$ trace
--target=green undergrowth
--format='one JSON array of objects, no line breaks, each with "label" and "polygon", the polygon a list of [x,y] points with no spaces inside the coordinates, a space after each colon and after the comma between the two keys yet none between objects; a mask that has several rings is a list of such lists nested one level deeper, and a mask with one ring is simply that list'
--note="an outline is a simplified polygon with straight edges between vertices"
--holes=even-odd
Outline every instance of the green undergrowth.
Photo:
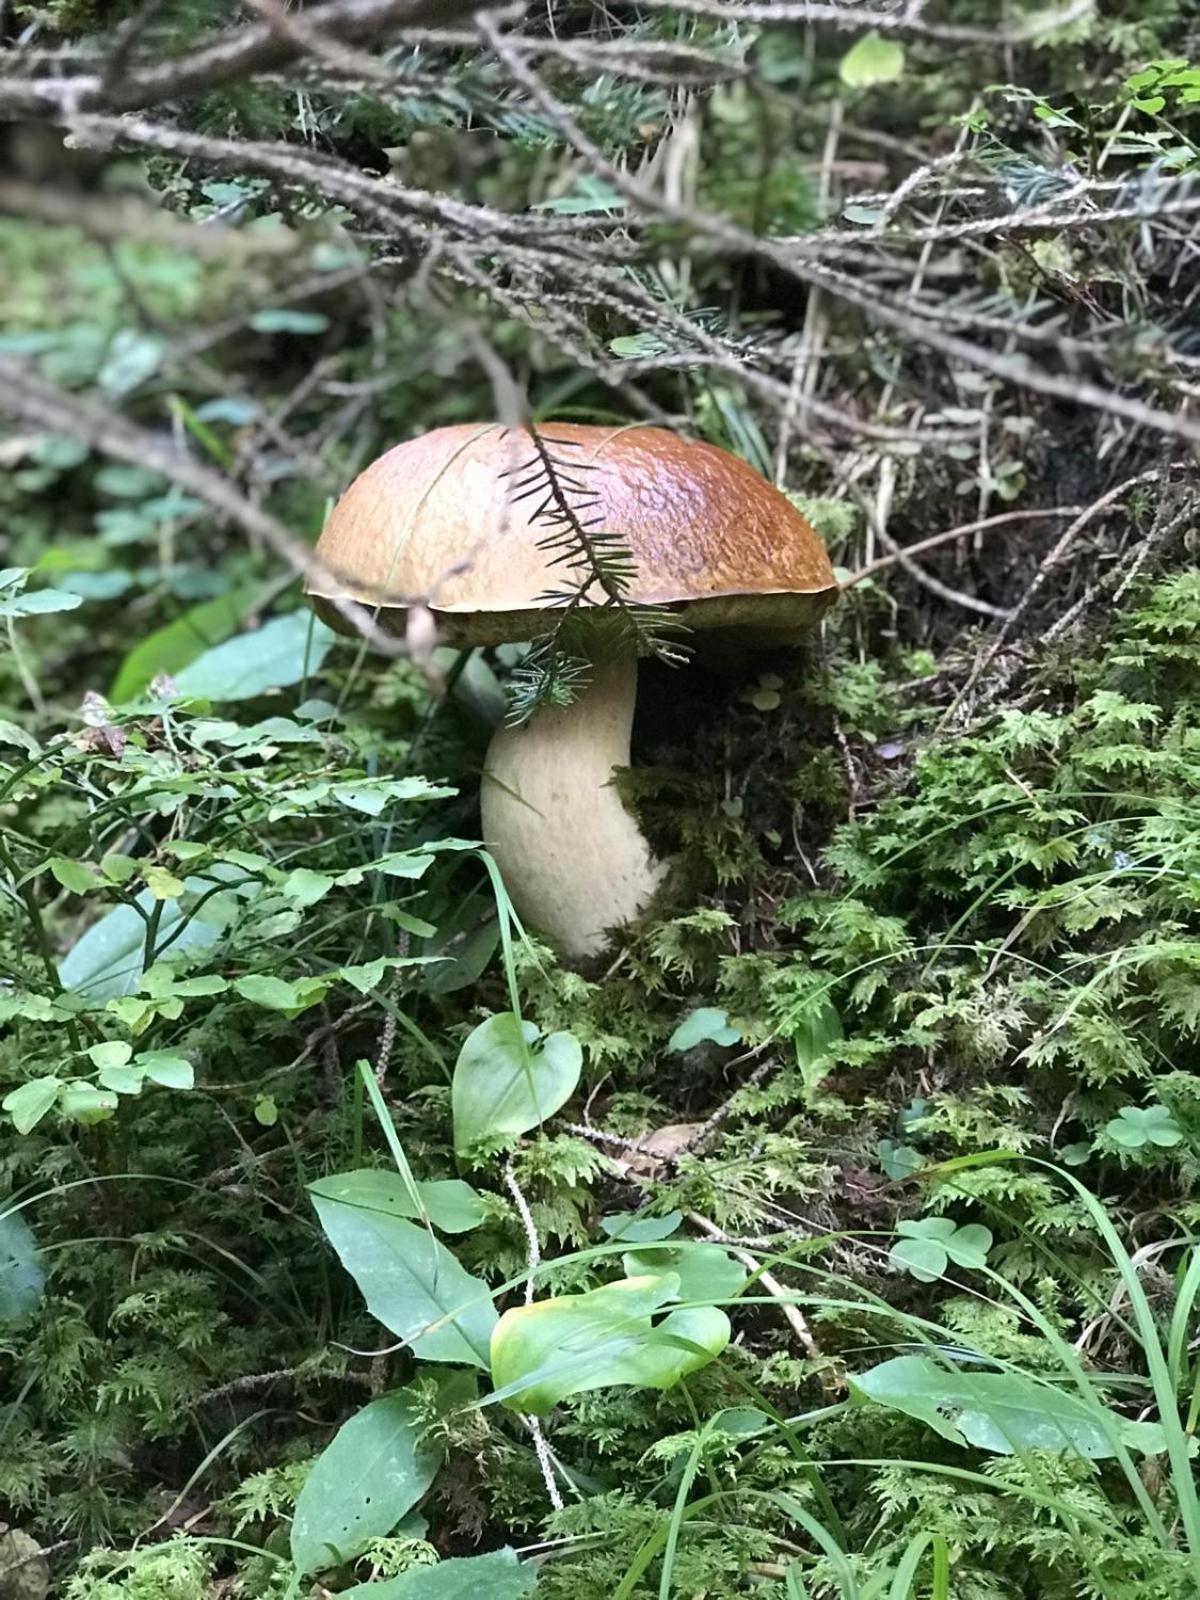
[{"label": "green undergrowth", "polygon": [[[507,1545],[530,1547],[546,1596],[951,1594],[962,1599],[1181,1597],[1196,1592],[1195,1503],[1187,1451],[1196,1410],[1190,1337],[1200,1099],[1196,1093],[1200,582],[1183,572],[1145,583],[1091,651],[1037,662],[1024,701],[951,733],[913,687],[930,662],[856,663],[850,604],[809,658],[725,678],[723,715],[663,739],[646,683],[648,765],[632,784],[658,845],[675,856],[674,900],[634,933],[604,976],[573,974],[519,938],[497,964],[496,898],[476,852],[472,788],[486,727],[455,700],[429,726],[411,667],[366,676],[294,617],[313,674],[271,701],[215,709],[144,695],[73,734],[20,738],[3,777],[10,905],[0,1069],[8,1114],[6,1248],[41,1260],[9,1272],[0,1496],[9,1520],[68,1546],[71,1600],[155,1599],[296,1593],[288,1527],[311,1457],[369,1396],[412,1383],[419,1434],[443,1461],[410,1531],[378,1540],[358,1558],[358,1579]],[[447,1246],[511,1308],[520,1304],[529,1246],[514,1196],[526,1197],[543,1256],[538,1299],[577,1297],[611,1281],[622,1227],[648,1241],[625,1269],[657,1273],[656,1252],[714,1227],[745,1241],[746,1267],[720,1251],[685,1296],[723,1301],[735,1342],[664,1391],[621,1385],[566,1393],[544,1419],[566,1504],[552,1512],[527,1429],[501,1404],[438,1400],[435,1365],[395,1349],[330,1254],[304,1188],[327,1175],[391,1162],[355,1061],[372,1063],[405,1164],[418,1181],[468,1177],[478,1210]],[[545,1033],[577,1040],[579,1087],[540,1131],[464,1133],[461,1048],[471,1028],[514,1004]],[[1074,1448],[1048,1448],[1036,1420],[1062,1394]],[[983,1374],[1011,1383],[1001,1410],[969,1386]],[[834,723],[847,759],[829,759]]]},{"label": "green undergrowth", "polygon": [[[900,567],[852,585],[803,652],[642,662],[634,766],[618,783],[670,871],[659,901],[594,970],[572,972],[519,930],[479,838],[478,775],[504,704],[569,690],[571,674],[515,652],[385,661],[315,623],[278,561],[151,465],[21,421],[2,439],[0,602],[0,1600],[458,1600],[1193,1600],[1200,1591],[1200,1508],[1196,1495],[1200,957],[1200,606],[1189,463],[1131,417],[1187,392],[1187,226],[1200,89],[1178,0],[1111,4],[1001,53],[974,43],[995,9],[965,0],[877,34],[554,7],[556,52],[529,53],[588,138],[622,169],[774,241],[861,228],[844,269],[946,330],[1057,379],[1048,394],[1001,382],[663,222],[644,223],[484,51],[398,42],[379,78],[275,75],[146,112],[187,133],[271,143],[446,211],[446,240],[351,212],[301,180],[34,128],[2,132],[20,190],[62,189],[81,224],[0,217],[0,355],[171,445],[303,540],[364,462],[423,429],[492,416],[510,375],[536,417],[625,425],[644,409],[782,479],[846,570],[879,557],[866,505],[903,545],[1007,508],[1039,520],[924,550],[938,602]],[[21,40],[48,71],[72,32],[117,27],[133,61],[187,47],[223,8],[20,3]],[[709,52],[709,75],[668,84],[564,63],[577,45]],[[455,226],[471,205],[530,218],[529,253]],[[1058,203],[1084,181],[1068,226],[1008,233],[991,212]],[[962,622],[961,600],[1015,617],[1003,652]],[[1057,564],[1045,512],[1077,501],[1090,518]],[[1103,414],[1053,398],[1070,376],[1114,391]],[[946,245],[909,258],[894,239],[930,227]],[[569,227],[552,272],[540,222]],[[1085,207],[1110,201],[1124,221],[1085,227]]]}]

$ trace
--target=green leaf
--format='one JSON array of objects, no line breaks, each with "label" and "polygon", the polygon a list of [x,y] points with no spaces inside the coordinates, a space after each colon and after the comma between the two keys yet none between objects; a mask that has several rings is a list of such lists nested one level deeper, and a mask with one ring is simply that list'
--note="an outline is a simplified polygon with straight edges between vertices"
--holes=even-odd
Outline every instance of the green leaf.
[{"label": "green leaf", "polygon": [[85,1053],[97,1068],[104,1069],[126,1066],[133,1057],[133,1046],[126,1041],[116,1040],[109,1040],[90,1045]]},{"label": "green leaf", "polygon": [[373,961],[345,966],[339,969],[338,976],[348,983],[360,993],[366,994],[378,988],[388,969],[387,959],[379,957]]},{"label": "green leaf", "polygon": [[881,220],[885,213],[882,208],[852,203],[844,206],[841,214],[844,220],[857,225],[872,226]]},{"label": "green leaf", "polygon": [[721,1302],[735,1297],[747,1281],[747,1272],[744,1266],[717,1245],[698,1241],[679,1241],[671,1245],[627,1252],[622,1256],[623,1269],[628,1277],[671,1273],[679,1278],[678,1300],[686,1302]]},{"label": "green leaf", "polygon": [[319,1002],[328,986],[324,979],[312,978],[290,981],[267,974],[248,974],[234,981],[233,988],[242,998],[268,1009],[295,1014]]},{"label": "green leaf", "polygon": [[[135,994],[141,981],[147,924],[130,905],[119,905],[102,918],[78,939],[57,970],[63,987],[96,1002]],[[159,924],[159,946],[169,941],[172,956],[213,945],[220,937],[221,929],[194,917],[180,928],[183,913],[177,901],[162,902],[164,907]],[[155,903],[147,890],[135,896],[139,905],[146,911]]]},{"label": "green leaf", "polygon": [[[310,1192],[324,1198],[405,1219],[416,1219],[422,1216],[407,1185],[396,1171],[385,1169],[358,1169],[318,1180],[310,1185]],[[416,1190],[426,1217],[436,1227],[447,1233],[465,1232],[479,1226],[486,1218],[486,1209],[476,1191],[465,1181],[452,1179],[416,1183]]]},{"label": "green leaf", "polygon": [[47,864],[56,881],[71,893],[85,894],[98,886],[98,878],[95,868],[91,864],[56,856],[50,858]]},{"label": "green leaf", "polygon": [[276,688],[291,686],[318,671],[337,636],[308,612],[300,611],[268,622],[257,630],[239,635],[203,653],[177,674],[175,682],[180,697],[230,701],[256,697]]},{"label": "green leaf", "polygon": [[253,314],[249,324],[255,331],[266,333],[283,332],[299,334],[315,334],[324,331],[329,325],[329,318],[323,313],[293,308],[265,308]]},{"label": "green leaf", "polygon": [[450,906],[434,917],[438,925],[424,936],[429,940],[422,953],[443,958],[420,973],[420,988],[428,994],[443,995],[473,985],[488,965],[500,941],[499,923],[491,907],[481,913],[479,900],[473,896]]},{"label": "green leaf", "polygon": [[665,1240],[675,1232],[682,1220],[682,1212],[672,1211],[662,1216],[647,1216],[631,1212],[602,1217],[599,1221],[599,1228],[609,1239],[634,1245]]},{"label": "green leaf", "polygon": [[1149,1144],[1164,1148],[1174,1147],[1182,1142],[1184,1135],[1169,1108],[1160,1103],[1146,1108],[1127,1106],[1105,1125],[1105,1132],[1114,1143],[1125,1149],[1140,1149]]},{"label": "green leaf", "polygon": [[55,1104],[63,1087],[60,1079],[50,1076],[44,1076],[30,1081],[9,1092],[0,1103],[0,1107],[10,1115],[17,1132],[23,1135],[28,1133],[36,1126]]},{"label": "green leaf", "polygon": [[839,66],[839,76],[843,84],[852,88],[867,88],[896,81],[903,75],[905,64],[905,54],[902,46],[894,40],[885,38],[873,30],[860,37],[842,59]]},{"label": "green leaf", "polygon": [[5,719],[0,719],[0,743],[15,746],[24,750],[30,755],[37,756],[41,755],[41,747],[36,739],[24,729]]},{"label": "green leaf", "polygon": [[520,1563],[514,1551],[508,1547],[482,1556],[451,1558],[432,1566],[415,1567],[396,1578],[377,1583],[357,1585],[341,1593],[339,1600],[521,1600],[538,1586],[538,1574],[535,1565]]},{"label": "green leaf", "polygon": [[912,1146],[885,1138],[878,1141],[876,1149],[882,1171],[892,1181],[901,1181],[912,1176],[924,1166],[926,1160],[921,1153]]},{"label": "green leaf", "polygon": [[180,979],[171,968],[163,962],[148,970],[143,976],[141,987],[145,993],[159,998],[178,997],[182,998],[205,997],[226,992],[230,986],[228,980],[217,974],[200,974]]},{"label": "green leaf", "polygon": [[164,349],[163,341],[156,336],[134,328],[119,329],[112,340],[105,359],[97,375],[97,382],[100,388],[113,395],[122,395],[136,388],[157,372],[161,363]]},{"label": "green leaf", "polygon": [[335,879],[327,874],[305,868],[296,868],[287,875],[280,886],[280,893],[294,905],[305,908],[318,902],[326,896],[334,886]]},{"label": "green leaf", "polygon": [[843,1039],[843,1026],[839,1012],[826,995],[816,995],[809,998],[793,1015],[790,1032],[796,1060],[805,1087],[810,1090],[817,1087],[827,1072],[830,1046]]},{"label": "green leaf", "polygon": [[729,1407],[718,1412],[707,1422],[706,1427],[710,1433],[730,1438],[741,1439],[755,1437],[771,1431],[777,1426],[776,1421],[766,1413],[753,1406]]},{"label": "green leaf", "polygon": [[429,1360],[488,1366],[489,1340],[497,1319],[489,1286],[466,1272],[452,1254],[424,1228],[397,1216],[328,1198],[314,1188],[313,1202],[323,1227],[343,1265],[357,1283],[372,1314],[400,1339],[410,1343],[416,1356]]},{"label": "green leaf", "polygon": [[0,1325],[21,1321],[36,1308],[44,1288],[44,1273],[40,1263],[34,1235],[20,1212],[14,1211],[0,1217]]},{"label": "green leaf", "polygon": [[381,872],[386,875],[413,880],[421,878],[436,859],[433,854],[411,851],[390,853],[369,864],[366,870]]},{"label": "green leaf", "polygon": [[123,657],[108,698],[116,705],[134,699],[159,675],[174,676],[205,652],[229,638],[265,593],[261,583],[242,584],[224,594],[196,605],[171,622],[145,636]]},{"label": "green leaf", "polygon": [[142,1090],[144,1081],[143,1076],[135,1067],[111,1066],[102,1069],[97,1076],[100,1087],[118,1095],[139,1096]]},{"label": "green leaf", "polygon": [[1005,1456],[1027,1450],[1071,1451],[1091,1460],[1107,1459],[1115,1453],[1109,1434],[1116,1433],[1133,1449],[1152,1449],[1155,1440],[1098,1403],[1090,1405],[1079,1395],[1019,1373],[997,1373],[954,1369],[926,1356],[897,1357],[849,1380],[852,1399],[868,1400],[927,1424],[947,1440]]},{"label": "green leaf", "polygon": [[136,859],[127,855],[113,852],[104,856],[99,863],[100,872],[110,883],[122,885],[128,882],[134,875],[138,867]]},{"label": "green leaf", "polygon": [[575,1037],[567,1032],[552,1033],[535,1049],[540,1033],[532,1023],[520,1021],[513,1012],[495,1014],[475,1028],[464,1043],[455,1066],[452,1089],[452,1108],[455,1152],[463,1156],[483,1139],[513,1138],[537,1126],[564,1105],[577,1086],[582,1068],[582,1049]]},{"label": "green leaf", "polygon": [[906,1272],[921,1282],[935,1282],[944,1275],[949,1264],[947,1253],[941,1244],[929,1239],[900,1239],[889,1252],[889,1261],[898,1269]]},{"label": "green leaf", "polygon": [[993,1237],[988,1229],[978,1224],[957,1225],[951,1217],[939,1217],[902,1221],[897,1225],[898,1241],[889,1253],[891,1264],[923,1282],[932,1282],[944,1275],[950,1262],[967,1269],[984,1268]]},{"label": "green leaf", "polygon": [[170,1050],[140,1052],[135,1058],[134,1067],[148,1079],[161,1087],[177,1090],[191,1090],[194,1086],[194,1069],[188,1058]]},{"label": "green leaf", "polygon": [[59,1112],[66,1119],[84,1126],[90,1126],[108,1119],[116,1111],[118,1103],[116,1094],[82,1081],[72,1081],[62,1086],[58,1101]]},{"label": "green leaf", "polygon": [[742,1035],[737,1028],[729,1024],[725,1010],[713,1007],[700,1007],[695,1010],[675,1029],[666,1046],[667,1052],[678,1053],[691,1049],[704,1042],[711,1042],[721,1046],[731,1046],[740,1042]]},{"label": "green leaf", "polygon": [[978,1270],[986,1265],[987,1254],[993,1242],[993,1237],[989,1229],[979,1224],[966,1224],[958,1227],[944,1242],[944,1248],[951,1261],[964,1269]]},{"label": "green leaf", "polygon": [[347,965],[333,970],[329,977],[347,982],[360,993],[366,994],[380,987],[386,973],[402,967],[411,968],[424,966],[438,958],[422,956],[381,957],[369,962]]},{"label": "green leaf", "polygon": [[16,1016],[35,1021],[49,1021],[54,1018],[55,1012],[50,1000],[44,996],[18,991],[10,991],[0,996],[0,1022],[5,1022]]},{"label": "green leaf", "polygon": [[80,595],[52,588],[45,588],[6,596],[0,599],[0,618],[17,619],[29,616],[57,613],[75,609],[83,602]]},{"label": "green leaf", "polygon": [[568,194],[536,202],[533,208],[549,211],[561,215],[579,215],[597,212],[611,212],[624,210],[628,203],[626,197],[612,187],[605,179],[590,173],[582,173],[575,178],[572,191]]},{"label": "green leaf", "polygon": [[151,865],[143,868],[142,877],[153,899],[157,901],[168,901],[180,898],[185,892],[185,883],[168,869],[160,865]]},{"label": "green leaf", "polygon": [[508,1310],[494,1328],[491,1346],[492,1377],[497,1389],[494,1398],[516,1411],[543,1415],[568,1396],[588,1390],[619,1385],[668,1389],[718,1356],[730,1337],[729,1319],[716,1307],[676,1310],[655,1326],[650,1317],[678,1295],[679,1276],[669,1273],[663,1276],[625,1279],[590,1292],[547,1299]]},{"label": "green leaf", "polygon": [[[372,817],[380,815],[389,804],[410,800],[420,800],[449,797],[457,791],[444,786],[434,786],[425,778],[414,775],[397,779],[364,779],[358,782],[333,784],[328,792],[338,804]],[[419,877],[428,863],[426,855],[401,852],[390,858],[392,875],[407,877]]]},{"label": "green leaf", "polygon": [[439,1462],[438,1453],[420,1448],[415,1422],[418,1412],[412,1394],[401,1391],[375,1399],[344,1424],[317,1460],[297,1499],[291,1533],[291,1556],[299,1572],[310,1575],[355,1560],[373,1539],[386,1536],[432,1484]]}]

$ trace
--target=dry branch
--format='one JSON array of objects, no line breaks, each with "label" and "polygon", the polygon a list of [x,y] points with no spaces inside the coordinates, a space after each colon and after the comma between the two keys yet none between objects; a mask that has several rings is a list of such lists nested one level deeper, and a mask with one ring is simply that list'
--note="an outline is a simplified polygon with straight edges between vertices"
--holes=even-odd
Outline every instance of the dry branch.
[{"label": "dry branch", "polygon": [[[16,360],[0,355],[0,412],[22,423],[81,440],[94,449],[117,460],[157,472],[208,504],[217,514],[264,544],[297,575],[336,582],[337,576],[277,520],[245,497],[228,478],[181,452],[163,436],[140,427],[98,403],[76,397],[38,377]],[[331,602],[362,636],[381,651],[392,656],[404,653],[404,643],[378,627],[370,610],[340,597]]]},{"label": "dry branch", "polygon": [[115,75],[104,71],[74,75],[0,79],[0,117],[67,119],[86,111],[126,112],[193,96],[287,66],[302,56],[314,30],[350,46],[381,39],[405,27],[450,23],[479,9],[481,0],[330,0],[306,10],[304,30],[281,26],[274,18],[227,31],[192,51],[149,64],[131,67]]}]

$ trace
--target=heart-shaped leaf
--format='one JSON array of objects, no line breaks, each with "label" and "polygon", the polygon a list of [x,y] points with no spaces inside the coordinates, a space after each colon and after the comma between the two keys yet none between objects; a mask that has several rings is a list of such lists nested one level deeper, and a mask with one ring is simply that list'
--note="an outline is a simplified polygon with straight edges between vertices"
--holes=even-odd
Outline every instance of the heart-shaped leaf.
[{"label": "heart-shaped leaf", "polygon": [[735,1297],[747,1281],[747,1272],[744,1266],[717,1245],[700,1241],[681,1240],[657,1247],[649,1246],[625,1253],[621,1259],[627,1276],[674,1274],[680,1279],[676,1298],[683,1302],[721,1302]]},{"label": "heart-shaped leaf", "polygon": [[669,1053],[679,1053],[691,1049],[704,1042],[709,1042],[722,1046],[732,1046],[741,1041],[741,1032],[729,1023],[725,1010],[712,1007],[700,1007],[690,1013],[674,1031],[666,1047]]},{"label": "heart-shaped leaf", "polygon": [[943,1246],[937,1240],[902,1238],[894,1245],[889,1253],[889,1261],[898,1269],[906,1272],[921,1282],[935,1282],[943,1276],[948,1266],[948,1256]]},{"label": "heart-shaped leaf", "polygon": [[965,1269],[977,1270],[984,1267],[992,1241],[991,1231],[979,1224],[958,1225],[952,1218],[939,1216],[922,1219],[901,1221],[897,1226],[898,1240],[888,1254],[892,1265],[923,1282],[932,1282],[942,1277],[951,1261]]},{"label": "heart-shaped leaf", "polygon": [[1145,1108],[1125,1106],[1105,1125],[1105,1132],[1114,1143],[1124,1149],[1139,1149],[1149,1145],[1170,1149],[1182,1142],[1184,1135],[1169,1108],[1160,1103]]},{"label": "heart-shaped leaf", "polygon": [[520,1412],[544,1415],[568,1395],[619,1384],[666,1390],[711,1361],[723,1350],[731,1334],[726,1314],[712,1306],[676,1310],[655,1326],[651,1316],[679,1295],[679,1276],[671,1272],[662,1276],[624,1279],[587,1293],[557,1297],[508,1310],[497,1324],[492,1335],[491,1361],[496,1400]]},{"label": "heart-shaped leaf", "polygon": [[541,1124],[568,1100],[578,1084],[582,1066],[582,1049],[574,1036],[566,1032],[552,1033],[538,1044],[539,1032],[535,1026],[510,1012],[494,1015],[474,1029],[462,1046],[454,1071],[452,1101],[455,1152],[463,1156],[484,1140],[511,1139]]}]

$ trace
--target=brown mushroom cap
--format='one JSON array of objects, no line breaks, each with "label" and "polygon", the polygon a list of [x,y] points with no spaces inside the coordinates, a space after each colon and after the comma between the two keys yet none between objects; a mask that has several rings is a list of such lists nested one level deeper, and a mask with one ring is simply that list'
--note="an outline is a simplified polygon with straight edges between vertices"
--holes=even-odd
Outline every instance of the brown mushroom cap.
[{"label": "brown mushroom cap", "polygon": [[[382,625],[402,629],[406,608],[416,600],[430,607],[447,635],[466,645],[525,640],[544,630],[548,591],[563,588],[564,572],[543,544],[555,528],[536,516],[543,494],[521,495],[537,453],[527,431],[480,423],[438,429],[391,449],[357,478],[330,515],[316,552],[342,586],[312,579],[308,589],[320,614],[333,626],[345,628],[344,618],[326,601],[335,594],[379,608]],[[639,426],[612,428],[550,422],[538,431],[548,450],[560,464],[559,477],[582,486],[587,497],[567,491],[583,522],[619,537],[636,564],[628,598],[638,604],[671,606],[689,628],[747,627],[782,639],[810,627],[838,592],[830,561],[818,536],[788,499],[739,458],[710,444],[689,442],[663,429]]]}]

